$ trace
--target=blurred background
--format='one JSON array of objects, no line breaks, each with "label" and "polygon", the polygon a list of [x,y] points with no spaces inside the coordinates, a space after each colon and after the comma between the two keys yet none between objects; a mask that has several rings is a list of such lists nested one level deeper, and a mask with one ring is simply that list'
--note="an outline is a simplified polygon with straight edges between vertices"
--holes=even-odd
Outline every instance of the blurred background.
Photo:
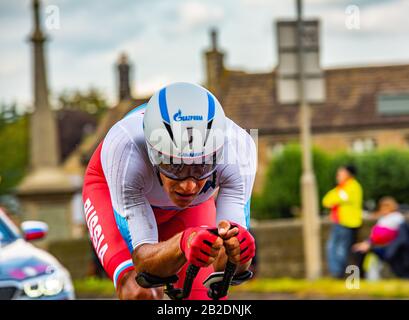
[{"label": "blurred background", "polygon": [[[133,108],[147,101],[153,92],[172,82],[189,81],[204,85],[218,97],[228,117],[244,128],[253,131],[258,147],[258,170],[252,198],[252,231],[256,238],[258,251],[254,267],[257,280],[235,292],[237,298],[318,297],[409,297],[409,284],[400,279],[385,265],[369,284],[362,283],[361,290],[349,289],[343,280],[331,280],[327,271],[325,246],[332,224],[321,201],[326,192],[336,186],[335,174],[341,165],[352,164],[357,168],[357,180],[362,184],[364,223],[359,232],[359,239],[366,239],[377,219],[370,213],[377,209],[376,203],[384,196],[394,197],[405,215],[409,204],[409,28],[406,15],[409,10],[409,2],[404,0],[304,0],[302,16],[306,24],[297,24],[297,1],[249,0],[193,0],[153,1],[109,0],[103,1],[31,0],[2,1],[0,6],[0,205],[15,226],[28,219],[46,222],[46,237],[34,243],[58,259],[73,279],[77,297],[114,297],[112,282],[106,280],[91,247],[83,214],[81,192],[84,170],[94,150],[111,126]],[[308,170],[314,173],[316,184],[304,187],[316,191],[308,219],[303,219],[301,175]],[[3,287],[20,286],[25,276]],[[303,45],[302,54],[297,48],[298,38]],[[9,296],[18,297],[16,291],[8,289]],[[299,56],[303,63],[302,76],[299,71]],[[31,231],[23,228],[24,238]],[[307,226],[315,226],[311,234]]]}]

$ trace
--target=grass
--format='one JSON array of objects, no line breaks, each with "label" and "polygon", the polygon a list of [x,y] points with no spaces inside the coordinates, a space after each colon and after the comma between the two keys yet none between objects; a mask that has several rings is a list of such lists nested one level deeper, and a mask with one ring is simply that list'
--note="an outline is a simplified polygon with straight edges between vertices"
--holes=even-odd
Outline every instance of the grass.
[{"label": "grass", "polygon": [[[309,297],[348,298],[369,298],[400,299],[404,298],[409,299],[409,281],[394,279],[369,282],[361,280],[359,283],[359,288],[354,288],[348,289],[345,281],[326,278],[314,281],[310,281],[303,279],[282,278],[278,279],[272,279],[264,278],[262,279],[255,279],[236,287],[231,287],[231,292],[243,294],[247,293],[274,294],[289,294],[294,295],[298,298]],[[116,298],[115,290],[111,280],[107,279],[89,278],[74,280],[75,291],[78,298]]]},{"label": "grass", "polygon": [[115,287],[110,279],[100,279],[98,278],[90,277],[88,278],[74,280],[74,285],[76,296],[79,298],[109,298],[116,297]]},{"label": "grass", "polygon": [[[322,279],[314,281],[310,281],[303,279],[282,278],[278,279],[254,279],[240,286],[234,287],[232,291],[238,293],[252,292],[253,293],[270,293],[293,294],[299,297],[311,297],[316,296],[333,298],[337,297],[354,298],[384,298],[388,299],[409,298],[409,281],[397,279],[374,281],[367,281],[361,280],[359,283],[355,282],[348,283],[344,280]],[[350,285],[348,289],[347,284]]]}]

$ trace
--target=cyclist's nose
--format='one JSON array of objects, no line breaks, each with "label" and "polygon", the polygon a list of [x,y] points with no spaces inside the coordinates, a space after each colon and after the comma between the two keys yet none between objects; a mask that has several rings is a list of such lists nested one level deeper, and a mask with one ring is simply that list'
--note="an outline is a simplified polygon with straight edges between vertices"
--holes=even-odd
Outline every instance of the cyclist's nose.
[{"label": "cyclist's nose", "polygon": [[197,182],[196,180],[192,178],[188,178],[180,182],[179,186],[184,193],[195,193],[197,188]]}]

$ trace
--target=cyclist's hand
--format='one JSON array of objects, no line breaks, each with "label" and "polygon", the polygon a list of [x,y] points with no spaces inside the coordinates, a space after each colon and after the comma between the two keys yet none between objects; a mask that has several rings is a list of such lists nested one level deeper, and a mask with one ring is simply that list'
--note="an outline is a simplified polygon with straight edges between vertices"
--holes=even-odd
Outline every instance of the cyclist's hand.
[{"label": "cyclist's hand", "polygon": [[120,300],[144,300],[163,299],[163,288],[143,288],[138,285],[135,280],[136,272],[135,270],[131,270],[126,273],[119,282],[117,288],[117,294]]},{"label": "cyclist's hand", "polygon": [[231,224],[228,220],[221,220],[218,225],[218,233],[220,237],[224,240],[226,240],[231,238],[237,235],[239,231],[239,229]]},{"label": "cyclist's hand", "polygon": [[193,228],[189,228],[184,231],[181,237],[180,246],[181,249],[189,263],[191,263],[199,267],[206,267],[212,264],[218,256],[220,250],[223,246],[223,240],[216,235],[210,232],[207,228],[203,227],[195,227]]},{"label": "cyclist's hand", "polygon": [[[252,235],[243,227],[236,223],[232,223],[226,224],[223,220],[219,224],[219,233],[224,240],[224,244],[226,251],[229,260],[237,265],[244,264],[251,260],[255,254],[255,241]],[[234,230],[237,230],[235,236],[230,236]],[[231,228],[230,230],[227,228]],[[226,232],[225,230],[229,230]],[[222,235],[225,234],[225,236]]]}]

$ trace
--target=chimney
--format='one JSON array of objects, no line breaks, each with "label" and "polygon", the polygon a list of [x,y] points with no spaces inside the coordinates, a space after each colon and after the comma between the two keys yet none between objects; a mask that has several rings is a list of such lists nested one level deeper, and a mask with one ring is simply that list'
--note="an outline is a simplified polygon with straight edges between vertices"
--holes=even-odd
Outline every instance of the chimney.
[{"label": "chimney", "polygon": [[206,85],[209,90],[217,97],[219,97],[221,92],[221,81],[224,71],[224,53],[218,50],[218,38],[217,40],[218,35],[217,30],[213,28],[210,33],[211,39],[211,49],[205,52],[206,66]]},{"label": "chimney", "polygon": [[118,65],[117,63],[118,75],[118,80],[119,90],[118,95],[119,101],[120,101],[132,98],[131,92],[130,75],[131,66],[129,64],[127,55],[124,53],[122,53],[119,58]]}]

